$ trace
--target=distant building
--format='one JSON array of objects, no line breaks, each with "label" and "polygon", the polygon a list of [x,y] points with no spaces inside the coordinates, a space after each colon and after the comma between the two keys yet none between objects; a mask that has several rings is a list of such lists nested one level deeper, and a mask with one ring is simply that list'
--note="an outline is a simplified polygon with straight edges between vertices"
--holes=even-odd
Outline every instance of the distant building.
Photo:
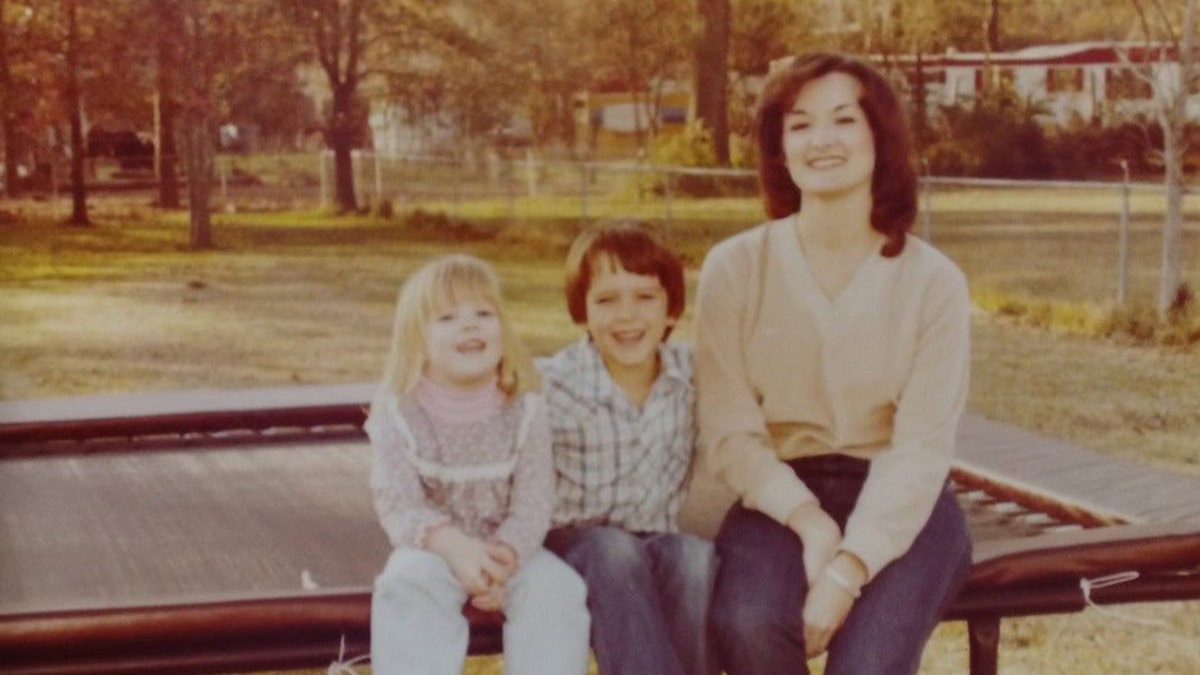
[{"label": "distant building", "polygon": [[[1162,85],[1178,80],[1180,66],[1172,47],[1148,47],[1143,43],[1078,42],[1068,44],[1037,46],[1011,52],[986,53],[948,53],[922,56],[919,64],[915,56],[874,57],[875,63],[900,70],[905,87],[910,95],[916,91],[918,78],[924,80],[926,100],[929,110],[970,103],[987,86],[1010,86],[1016,95],[1045,107],[1045,123],[1063,125],[1096,120],[1108,124],[1141,116],[1152,117],[1155,111],[1152,87],[1140,74],[1148,71]],[[1200,94],[1193,94],[1187,101],[1188,118],[1200,121]]]},{"label": "distant building", "polygon": [[636,97],[633,92],[614,87],[579,94],[576,101],[577,123],[583,130],[578,136],[596,156],[629,155],[636,151],[639,133],[647,140],[655,134],[672,133],[684,128],[690,118],[692,101],[692,92],[677,82],[668,81],[662,83],[659,93],[643,92]]}]

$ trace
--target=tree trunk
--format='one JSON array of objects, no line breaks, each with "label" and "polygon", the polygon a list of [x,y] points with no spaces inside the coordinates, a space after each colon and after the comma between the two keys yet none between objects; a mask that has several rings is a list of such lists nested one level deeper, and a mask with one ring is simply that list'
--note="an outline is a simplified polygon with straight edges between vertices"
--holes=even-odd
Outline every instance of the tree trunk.
[{"label": "tree trunk", "polygon": [[988,16],[986,21],[985,40],[986,40],[985,51],[994,54],[1000,51],[1001,47],[1000,42],[1001,38],[1000,31],[1000,0],[990,0]]},{"label": "tree trunk", "polygon": [[17,149],[16,114],[12,107],[11,95],[12,89],[11,69],[8,50],[7,32],[8,28],[3,19],[5,8],[5,0],[0,0],[0,132],[4,150],[3,173],[3,193],[6,197],[15,198],[20,193],[17,178]]},{"label": "tree trunk", "polygon": [[[4,101],[0,100],[0,117],[2,124],[3,142],[5,151],[3,167],[4,171],[3,175],[4,195],[9,198],[19,197],[20,189],[17,177],[17,155],[16,151],[17,145],[16,123],[11,114],[6,110]],[[0,90],[0,98],[5,98],[2,90]]]},{"label": "tree trunk", "polygon": [[79,75],[78,53],[79,47],[76,0],[66,0],[67,18],[66,71],[65,101],[69,117],[70,131],[70,174],[72,198],[72,214],[67,223],[74,226],[90,226],[87,211],[84,160],[85,151],[82,124],[81,98],[78,79]]},{"label": "tree trunk", "polygon": [[1182,213],[1183,189],[1180,138],[1176,135],[1182,128],[1169,130],[1164,124],[1164,182],[1166,201],[1162,238],[1162,270],[1157,307],[1160,319],[1166,319],[1178,293],[1182,277]]},{"label": "tree trunk", "polygon": [[187,148],[189,219],[190,223],[189,242],[192,249],[203,249],[212,247],[210,208],[213,145],[210,130],[210,114],[211,106],[205,47],[207,37],[204,30],[205,22],[205,0],[189,0],[186,22],[186,69],[190,92],[187,101]]},{"label": "tree trunk", "polygon": [[357,211],[358,206],[355,192],[352,156],[352,147],[354,139],[354,120],[353,109],[355,85],[352,81],[338,84],[334,87],[331,119],[327,136],[327,142],[334,154],[335,176],[335,198],[338,210],[344,213]]},{"label": "tree trunk", "polygon": [[698,0],[698,10],[703,22],[702,33],[695,52],[696,117],[710,132],[716,157],[720,165],[727,166],[730,162],[728,111],[728,62],[730,31],[730,0]]},{"label": "tree trunk", "polygon": [[1178,78],[1173,89],[1159,92],[1160,122],[1163,128],[1164,182],[1166,201],[1162,241],[1162,270],[1157,307],[1160,319],[1166,319],[1180,289],[1182,277],[1183,176],[1183,160],[1187,114],[1186,102],[1190,83],[1196,75],[1196,65],[1194,53],[1197,10],[1200,0],[1187,0],[1181,40],[1177,48]]},{"label": "tree trunk", "polygon": [[914,124],[913,130],[918,151],[923,151],[930,138],[928,104],[927,99],[928,93],[925,78],[925,71],[923,55],[923,50],[918,46],[915,50],[915,75],[916,81],[913,94],[915,107]]},{"label": "tree trunk", "polygon": [[212,162],[212,143],[208,128],[207,115],[195,114],[187,129],[188,161],[189,242],[192,249],[210,248],[212,244],[210,206]]},{"label": "tree trunk", "polygon": [[176,209],[181,205],[178,181],[176,174],[177,148],[175,133],[175,124],[178,110],[176,84],[177,76],[180,65],[180,42],[183,37],[181,9],[176,0],[152,0],[154,10],[158,16],[157,62],[156,70],[157,112],[158,117],[156,147],[158,158],[156,165],[159,195],[158,204],[161,208]]}]

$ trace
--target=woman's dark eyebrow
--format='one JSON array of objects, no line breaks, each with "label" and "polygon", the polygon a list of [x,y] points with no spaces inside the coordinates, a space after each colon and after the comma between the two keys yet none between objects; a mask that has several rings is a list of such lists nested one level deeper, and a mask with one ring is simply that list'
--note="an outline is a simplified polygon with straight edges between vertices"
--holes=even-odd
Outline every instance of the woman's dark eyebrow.
[{"label": "woman's dark eyebrow", "polygon": [[[851,110],[855,107],[856,103],[852,102],[849,102],[840,104],[834,108],[832,112],[836,114],[847,110]],[[802,108],[800,109],[792,108],[784,112],[785,116],[789,115],[793,116],[802,115],[807,115],[809,114],[807,110]]]}]

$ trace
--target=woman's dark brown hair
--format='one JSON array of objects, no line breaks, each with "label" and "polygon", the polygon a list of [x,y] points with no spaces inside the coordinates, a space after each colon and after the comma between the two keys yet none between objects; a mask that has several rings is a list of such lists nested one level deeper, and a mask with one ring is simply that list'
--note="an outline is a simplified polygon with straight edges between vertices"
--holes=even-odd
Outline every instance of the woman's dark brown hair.
[{"label": "woman's dark brown hair", "polygon": [[917,209],[917,177],[911,158],[911,142],[905,112],[891,86],[877,70],[858,59],[834,53],[813,53],[796,57],[790,64],[769,76],[760,98],[756,121],[759,173],[767,214],[772,218],[782,218],[800,209],[802,194],[789,173],[782,145],[784,114],[789,111],[802,88],[810,82],[833,73],[843,73],[854,77],[863,88],[859,102],[872,130],[876,156],[872,182],[871,226],[889,240],[881,252],[886,257],[896,256],[903,250],[906,234],[915,220]]}]

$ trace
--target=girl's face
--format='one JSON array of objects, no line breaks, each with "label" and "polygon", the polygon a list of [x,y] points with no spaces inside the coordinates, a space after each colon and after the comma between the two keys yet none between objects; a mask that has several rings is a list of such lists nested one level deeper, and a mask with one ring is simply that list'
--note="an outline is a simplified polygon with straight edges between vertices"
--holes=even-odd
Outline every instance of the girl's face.
[{"label": "girl's face", "polygon": [[502,330],[497,308],[485,299],[458,302],[442,308],[435,312],[426,326],[425,335],[426,362],[425,375],[441,386],[460,389],[471,389],[486,385],[496,377],[502,354]]},{"label": "girl's face", "polygon": [[859,102],[863,88],[856,78],[846,73],[834,72],[809,82],[799,92],[790,110],[784,112],[782,145],[790,175],[804,196],[832,196],[864,190],[869,192],[875,165],[875,146],[871,127]]},{"label": "girl's face", "polygon": [[668,293],[657,276],[636,274],[623,269],[614,258],[604,257],[596,261],[586,297],[587,329],[610,371],[621,369],[653,369],[657,367],[658,348],[668,327],[675,322],[668,314]]}]

